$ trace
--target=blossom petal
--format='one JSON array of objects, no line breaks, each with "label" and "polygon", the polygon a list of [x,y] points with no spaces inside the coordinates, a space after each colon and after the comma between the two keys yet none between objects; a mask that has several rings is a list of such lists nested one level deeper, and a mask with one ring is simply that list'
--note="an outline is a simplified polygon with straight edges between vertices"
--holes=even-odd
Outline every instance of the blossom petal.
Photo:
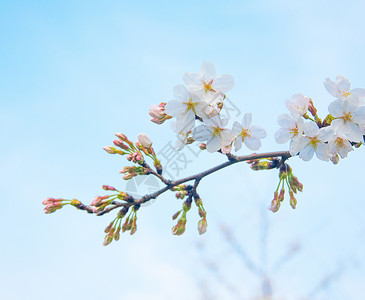
[{"label": "blossom petal", "polygon": [[187,132],[191,130],[194,127],[195,123],[195,113],[191,110],[190,110],[182,113],[176,117],[176,130],[179,131]]},{"label": "blossom petal", "polygon": [[241,124],[237,121],[236,120],[233,124],[232,131],[237,135],[238,135],[242,132],[243,128]]},{"label": "blossom petal", "polygon": [[266,137],[267,135],[266,130],[263,128],[259,126],[255,125],[254,125],[252,126],[251,126],[250,130],[253,136],[255,136],[257,138],[261,139]]},{"label": "blossom petal", "polygon": [[328,108],[329,111],[332,116],[336,118],[341,117],[343,114],[343,105],[344,100],[338,99],[334,100],[336,101],[331,102]]},{"label": "blossom petal", "polygon": [[308,144],[305,148],[300,151],[300,156],[299,154],[300,158],[301,158],[305,161],[307,161],[311,160],[313,156],[315,151],[313,147],[309,145]]},{"label": "blossom petal", "polygon": [[250,125],[251,127],[252,121],[252,113],[246,113],[243,117],[242,121],[242,125],[244,129],[249,129]]},{"label": "blossom petal", "polygon": [[194,86],[198,85],[198,87],[201,83],[201,75],[199,73],[187,72],[186,72],[183,77],[183,80],[187,86]]},{"label": "blossom petal", "polygon": [[213,79],[214,79],[216,73],[215,72],[215,68],[213,64],[209,62],[204,61],[201,66],[200,71],[201,77],[202,75],[202,80],[209,81]]},{"label": "blossom petal", "polygon": [[256,137],[246,137],[244,140],[245,145],[249,148],[249,149],[254,151],[259,149],[261,147],[261,143],[260,139],[254,138]]},{"label": "blossom petal", "polygon": [[278,125],[284,128],[286,128],[295,127],[296,125],[295,121],[294,121],[293,117],[288,114],[282,114],[280,115],[279,116],[277,120],[278,124]]},{"label": "blossom petal", "polygon": [[319,133],[319,128],[317,124],[313,122],[309,122],[304,124],[304,131],[306,136],[311,137],[316,137]]},{"label": "blossom petal", "polygon": [[283,144],[287,142],[291,138],[291,134],[290,134],[289,130],[288,130],[284,128],[281,128],[277,130],[274,137],[275,137],[276,143],[281,144]]},{"label": "blossom petal", "polygon": [[337,98],[343,98],[342,94],[339,91],[337,86],[335,82],[334,82],[328,78],[326,78],[326,82],[325,80],[324,85],[327,91],[333,96]]},{"label": "blossom petal", "polygon": [[363,140],[363,134],[359,126],[356,124],[352,122],[348,122],[344,123],[344,128],[345,132],[343,133],[353,142],[362,142]]},{"label": "blossom petal", "polygon": [[165,109],[165,113],[171,116],[173,116],[175,117],[185,111],[186,107],[181,101],[175,100],[171,100],[166,104]]},{"label": "blossom petal", "polygon": [[351,89],[351,94],[353,94],[357,96],[359,96],[357,97],[361,100],[364,100],[365,98],[365,89],[363,88],[356,88],[352,90]]},{"label": "blossom petal", "polygon": [[320,129],[318,135],[318,139],[323,142],[327,142],[334,134],[334,132],[333,128],[329,127],[325,127]]},{"label": "blossom petal", "polygon": [[308,143],[309,139],[305,137],[299,137],[297,136],[291,140],[290,145],[289,151],[292,156],[294,156],[298,154]]},{"label": "blossom petal", "polygon": [[220,136],[216,136],[218,135],[214,136],[210,139],[207,141],[206,146],[207,151],[212,153],[218,151],[221,147],[221,141],[219,137]]},{"label": "blossom petal", "polygon": [[212,131],[211,128],[205,125],[199,125],[192,130],[192,136],[195,140],[200,141],[204,141],[208,140],[211,136],[212,135]]},{"label": "blossom petal", "polygon": [[186,101],[186,100],[190,99],[191,95],[190,93],[184,85],[180,84],[174,87],[173,92],[175,99],[182,101]]},{"label": "blossom petal", "polygon": [[235,151],[237,151],[241,149],[242,145],[242,139],[241,137],[237,137],[234,143],[235,149]]},{"label": "blossom petal", "polygon": [[213,84],[213,89],[220,92],[225,93],[232,89],[234,86],[234,77],[228,74],[223,74],[214,79]]},{"label": "blossom petal", "polygon": [[318,144],[315,152],[317,157],[321,160],[325,161],[329,161],[330,156],[329,158],[328,148],[328,144],[327,144],[322,143]]}]

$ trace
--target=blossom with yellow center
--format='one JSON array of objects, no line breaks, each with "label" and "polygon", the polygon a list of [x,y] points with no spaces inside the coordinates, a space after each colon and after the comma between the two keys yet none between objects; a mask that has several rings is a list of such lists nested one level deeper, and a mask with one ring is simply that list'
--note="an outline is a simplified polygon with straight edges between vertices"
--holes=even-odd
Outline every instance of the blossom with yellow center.
[{"label": "blossom with yellow center", "polygon": [[233,88],[234,84],[234,80],[232,76],[227,74],[216,76],[215,68],[214,65],[208,62],[203,62],[200,69],[200,73],[189,72],[185,73],[183,79],[186,84],[191,92],[195,94],[200,95],[213,94],[218,93],[223,95]]},{"label": "blossom with yellow center", "polygon": [[348,79],[341,75],[337,75],[335,82],[328,78],[324,81],[324,85],[327,91],[333,96],[339,99],[345,100],[345,99],[351,95],[356,95],[361,100],[365,99],[365,89],[361,88],[356,88],[351,90],[350,86],[350,82]]},{"label": "blossom with yellow center", "polygon": [[261,143],[260,139],[265,138],[267,134],[265,130],[261,126],[252,125],[252,113],[246,113],[243,117],[242,124],[236,121],[233,125],[233,132],[237,135],[236,139],[234,143],[236,152],[241,148],[243,143],[251,150],[257,150],[261,147]]},{"label": "blossom with yellow center", "polygon": [[344,135],[349,140],[353,142],[363,142],[363,138],[364,132],[360,129],[365,123],[365,106],[360,106],[359,98],[355,95],[350,95],[344,100],[338,99],[334,101],[330,104],[328,109],[330,113],[335,119],[331,122],[331,126],[336,133],[337,134]]},{"label": "blossom with yellow center", "polygon": [[232,130],[225,128],[228,122],[228,119],[221,119],[220,116],[215,116],[209,119],[203,119],[203,124],[193,129],[192,134],[192,138],[198,141],[206,142],[206,148],[208,152],[215,152],[221,149],[223,153],[226,153],[234,138],[234,134],[233,134]]},{"label": "blossom with yellow center", "polygon": [[300,140],[303,135],[303,130],[304,122],[302,118],[298,115],[294,117],[287,114],[283,114],[278,117],[278,123],[281,127],[275,134],[275,139],[277,143],[282,144],[287,143],[290,139],[290,146],[289,150],[291,155],[295,155],[299,153]]},{"label": "blossom with yellow center", "polygon": [[348,153],[354,150],[353,147],[346,137],[343,135],[335,134],[328,142],[329,148],[329,152],[332,158],[338,154],[343,158],[347,157]]},{"label": "blossom with yellow center", "polygon": [[304,133],[305,135],[301,138],[300,143],[299,157],[306,161],[308,161],[313,158],[314,152],[320,160],[329,161],[330,157],[328,149],[328,145],[327,143],[330,138],[334,135],[334,133],[331,127],[325,127],[320,129],[315,122],[304,123]]}]

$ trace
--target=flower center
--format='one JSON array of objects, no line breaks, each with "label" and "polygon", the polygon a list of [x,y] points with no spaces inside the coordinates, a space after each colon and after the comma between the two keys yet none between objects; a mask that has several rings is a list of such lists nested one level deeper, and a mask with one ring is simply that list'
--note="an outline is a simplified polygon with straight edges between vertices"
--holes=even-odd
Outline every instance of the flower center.
[{"label": "flower center", "polygon": [[241,133],[239,135],[240,137],[241,135],[243,142],[246,137],[250,137],[251,135],[251,131],[248,129],[242,129]]},{"label": "flower center", "polygon": [[218,135],[220,136],[222,131],[225,129],[218,127],[213,127],[212,135],[213,137]]},{"label": "flower center", "polygon": [[349,96],[351,94],[349,89],[345,89],[341,91],[341,93],[345,98]]},{"label": "flower center", "polygon": [[212,90],[212,87],[213,79],[208,82],[203,80],[202,81],[202,82],[205,92],[211,91],[216,92],[213,88]]},{"label": "flower center", "polygon": [[310,145],[315,149],[317,149],[318,143],[320,143],[320,142],[317,137],[311,137],[313,138],[309,138],[309,145]]},{"label": "flower center", "polygon": [[185,102],[184,103],[186,107],[186,111],[193,110],[194,114],[195,112],[195,107],[197,103],[195,102],[193,102],[193,101],[190,97],[189,100]]},{"label": "flower center", "polygon": [[299,132],[298,127],[291,127],[293,128],[289,128],[290,135],[291,133],[293,137],[297,135],[298,135]]},{"label": "flower center", "polygon": [[344,142],[343,139],[342,139],[338,137],[335,141],[336,147],[338,149],[345,148]]},{"label": "flower center", "polygon": [[352,121],[352,115],[350,112],[345,114],[341,117],[343,119],[345,123],[349,121]]}]

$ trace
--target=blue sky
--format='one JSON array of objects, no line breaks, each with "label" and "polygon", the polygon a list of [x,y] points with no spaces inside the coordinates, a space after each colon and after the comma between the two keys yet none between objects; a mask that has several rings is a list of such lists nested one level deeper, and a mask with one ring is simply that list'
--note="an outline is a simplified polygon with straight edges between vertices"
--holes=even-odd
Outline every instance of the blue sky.
[{"label": "blue sky", "polygon": [[[209,230],[203,238],[196,231],[197,213],[192,210],[189,215],[187,233],[178,238],[171,235],[171,215],[182,206],[172,195],[165,195],[140,212],[136,236],[123,235],[120,242],[102,248],[103,229],[114,216],[94,217],[67,207],[53,215],[43,215],[41,201],[49,196],[69,198],[74,197],[86,202],[102,192],[101,184],[124,186],[119,171],[126,163],[124,159],[106,154],[101,147],[111,145],[115,132],[123,132],[133,139],[141,132],[149,134],[157,150],[175,139],[168,125],[158,126],[149,121],[148,109],[151,104],[171,99],[174,85],[181,83],[185,71],[198,71],[203,60],[213,62],[218,72],[233,74],[236,85],[228,96],[243,112],[252,112],[254,121],[266,128],[268,134],[261,151],[286,150],[287,145],[275,145],[274,137],[277,115],[286,112],[285,101],[294,93],[300,92],[313,98],[322,116],[326,115],[328,104],[333,100],[323,87],[323,79],[342,74],[350,79],[353,87],[365,87],[364,66],[364,5],[362,1],[198,1],[1,1],[0,6],[0,131],[3,143],[0,149],[2,192],[0,270],[0,296],[4,299],[126,299],[203,299],[203,282],[218,298],[235,299],[202,263],[195,244],[202,241],[206,244],[206,257],[220,264],[224,276],[236,284],[245,300],[259,295],[259,283],[222,239],[219,224],[229,225],[255,261],[259,261],[260,216],[264,214],[270,224],[268,262],[272,264],[284,253],[292,242],[299,241],[303,248],[275,277],[274,291],[278,299],[301,299],[328,273],[344,262],[346,269],[338,281],[315,299],[356,299],[364,279],[363,258],[365,229],[362,214],[364,208],[362,191],[365,150],[359,148],[336,166],[316,160],[306,163],[294,158],[289,162],[304,185],[304,193],[298,197],[298,208],[294,212],[286,202],[277,215],[262,209],[270,203],[277,180],[276,172],[252,172],[242,163],[207,178],[201,183],[200,191],[208,213]],[[203,153],[179,175],[186,176],[224,160],[217,155]],[[240,154],[250,153],[243,149]]]}]

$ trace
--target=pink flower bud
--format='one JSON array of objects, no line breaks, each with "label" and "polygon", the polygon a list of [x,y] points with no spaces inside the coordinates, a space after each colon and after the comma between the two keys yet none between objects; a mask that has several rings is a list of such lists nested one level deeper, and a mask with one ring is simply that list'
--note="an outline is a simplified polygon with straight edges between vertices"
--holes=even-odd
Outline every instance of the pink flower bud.
[{"label": "pink flower bud", "polygon": [[206,150],[206,143],[203,143],[199,145],[199,148],[202,150]]},{"label": "pink flower bud", "polygon": [[158,105],[154,104],[150,106],[149,111],[150,116],[152,117],[151,121],[157,124],[161,124],[166,121],[166,120],[171,118],[171,116],[167,115],[164,111],[164,110],[166,103],[163,102]]},{"label": "pink flower bud", "polygon": [[131,161],[133,157],[130,153],[129,155],[126,156],[128,157],[126,157],[128,161]]},{"label": "pink flower bud", "polygon": [[114,147],[106,146],[102,148],[104,149],[104,150],[110,154],[116,154],[117,152],[115,148]]},{"label": "pink flower bud", "polygon": [[124,150],[130,149],[129,148],[125,143],[124,145],[123,141],[119,140],[114,140],[113,142],[115,146],[116,146]]},{"label": "pink flower bud", "polygon": [[107,190],[118,191],[113,187],[108,185],[104,185],[101,187],[105,190]]}]

